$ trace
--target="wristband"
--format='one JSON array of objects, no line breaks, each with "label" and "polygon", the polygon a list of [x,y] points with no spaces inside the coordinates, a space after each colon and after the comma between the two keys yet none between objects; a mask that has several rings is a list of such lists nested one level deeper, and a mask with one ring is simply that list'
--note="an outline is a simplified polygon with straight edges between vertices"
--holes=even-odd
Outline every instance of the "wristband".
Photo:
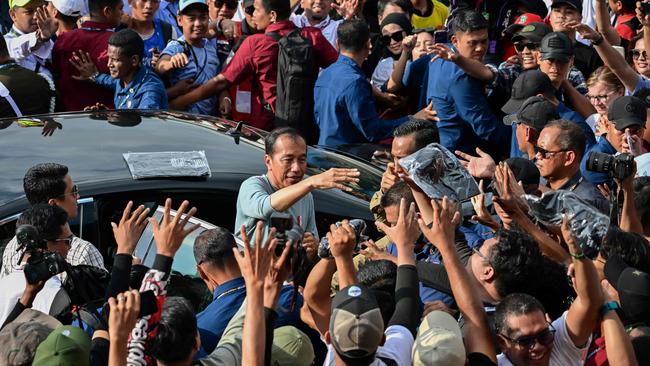
[{"label": "wristband", "polygon": [[89,78],[92,82],[96,82],[96,78],[100,75],[100,72],[96,71],[96,72],[92,74]]},{"label": "wristband", "polygon": [[607,302],[601,306],[600,311],[600,317],[602,318],[610,311],[619,309],[620,307],[618,303],[614,301],[609,301]]},{"label": "wristband", "polygon": [[604,41],[604,37],[600,34],[598,39],[595,40],[591,42],[593,44],[591,45],[597,46],[599,45]]},{"label": "wristband", "polygon": [[586,257],[584,253],[585,252],[576,253],[578,254],[569,252],[570,256],[574,259],[578,260],[585,259]]}]

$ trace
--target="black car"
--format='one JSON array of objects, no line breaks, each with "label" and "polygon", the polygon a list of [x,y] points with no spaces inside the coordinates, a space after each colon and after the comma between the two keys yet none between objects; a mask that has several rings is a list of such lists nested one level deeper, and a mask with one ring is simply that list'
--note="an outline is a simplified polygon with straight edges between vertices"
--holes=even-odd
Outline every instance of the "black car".
[{"label": "black car", "polygon": [[[265,132],[222,119],[181,113],[154,111],[107,111],[90,113],[82,112],[0,120],[0,161],[4,171],[0,178],[0,248],[14,235],[16,218],[29,205],[23,193],[22,180],[28,168],[41,162],[57,162],[68,166],[71,174],[80,191],[78,218],[72,224],[73,233],[97,246],[109,267],[116,246],[109,222],[118,222],[125,204],[131,199],[137,204],[145,203],[154,206],[164,203],[165,197],[172,197],[176,206],[185,198],[198,208],[196,217],[206,222],[233,230],[238,190],[242,181],[251,176],[265,173],[266,169],[263,161]],[[379,188],[382,172],[376,167],[346,155],[309,147],[307,175],[317,174],[332,167],[354,167],[361,171],[360,183],[351,185],[353,191],[347,194],[339,190],[314,191],[317,224],[319,233],[324,234],[332,223],[343,218],[362,218],[371,223],[373,219],[367,205],[371,196]],[[133,179],[123,155],[130,152],[171,152],[204,151],[212,175],[208,178],[178,177],[163,179]],[[186,258],[173,268],[184,274],[194,274],[193,258]]]}]

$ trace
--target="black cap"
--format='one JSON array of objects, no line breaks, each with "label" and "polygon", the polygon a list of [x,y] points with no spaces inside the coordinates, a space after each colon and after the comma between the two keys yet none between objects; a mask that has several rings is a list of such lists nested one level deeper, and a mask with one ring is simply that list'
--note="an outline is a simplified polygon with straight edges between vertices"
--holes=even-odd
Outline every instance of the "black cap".
[{"label": "black cap", "polygon": [[553,59],[562,62],[569,62],[571,57],[574,55],[574,49],[572,40],[565,34],[561,32],[551,32],[542,39],[540,48],[541,58],[543,60]]},{"label": "black cap", "polygon": [[242,1],[244,8],[250,7],[248,6],[253,6],[254,4],[254,0],[244,0]]},{"label": "black cap", "polygon": [[618,281],[617,288],[622,309],[628,322],[645,322],[650,321],[650,274],[631,267],[628,267],[622,272]]},{"label": "black cap", "polygon": [[554,91],[554,88],[548,76],[538,69],[526,71],[520,74],[514,82],[513,85],[510,98],[502,108],[502,111],[507,114],[512,114],[518,111],[527,99],[538,94],[544,94],[550,91]]},{"label": "black cap", "polygon": [[517,181],[521,181],[522,184],[527,185],[539,185],[540,179],[540,173],[537,167],[533,161],[525,158],[519,157],[514,157],[506,160],[506,164],[510,167]]},{"label": "black cap", "polygon": [[605,277],[608,281],[614,288],[618,290],[618,282],[621,275],[624,270],[628,267],[627,263],[623,260],[621,256],[617,254],[613,254],[608,257],[604,267],[604,273]]},{"label": "black cap", "polygon": [[551,8],[557,7],[557,6],[565,4],[570,6],[577,10],[578,12],[582,13],[583,8],[582,7],[582,0],[553,0],[551,6]]},{"label": "black cap", "polygon": [[614,122],[616,130],[623,131],[627,128],[636,125],[645,126],[647,117],[647,111],[646,104],[641,99],[631,96],[623,96],[616,99],[609,108],[607,116],[610,122]]},{"label": "black cap", "polygon": [[526,25],[521,26],[519,30],[513,35],[512,40],[514,42],[525,39],[531,42],[541,43],[541,42],[545,35],[552,32],[551,28],[546,25],[546,24],[538,22],[534,22]]},{"label": "black cap", "polygon": [[534,96],[525,100],[521,107],[517,113],[506,116],[503,120],[506,125],[511,125],[516,122],[518,123],[522,123],[533,128],[538,131],[540,131],[547,125],[549,121],[555,120],[560,118],[559,114],[555,105],[543,97],[538,96]]}]

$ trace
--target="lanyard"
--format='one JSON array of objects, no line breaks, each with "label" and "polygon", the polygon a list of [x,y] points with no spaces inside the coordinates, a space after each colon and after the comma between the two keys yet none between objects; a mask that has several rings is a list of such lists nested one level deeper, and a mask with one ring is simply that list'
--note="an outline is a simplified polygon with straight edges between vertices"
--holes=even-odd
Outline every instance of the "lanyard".
[{"label": "lanyard", "polygon": [[179,43],[181,43],[183,47],[185,52],[190,51],[197,70],[194,79],[196,83],[198,81],[198,77],[202,75],[205,68],[207,64],[208,54],[206,47],[207,45],[203,47],[204,51],[204,58],[203,63],[202,61],[203,66],[199,66],[197,56],[194,50],[194,47],[185,41],[179,41]]}]

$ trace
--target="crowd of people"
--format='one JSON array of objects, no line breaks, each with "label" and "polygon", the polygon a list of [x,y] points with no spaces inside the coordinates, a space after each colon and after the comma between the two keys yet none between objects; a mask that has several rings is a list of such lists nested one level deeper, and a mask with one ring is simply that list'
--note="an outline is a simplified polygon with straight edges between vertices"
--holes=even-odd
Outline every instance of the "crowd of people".
[{"label": "crowd of people", "polygon": [[[18,218],[15,237],[4,245],[0,275],[0,364],[13,365],[497,365],[503,366],[644,365],[650,361],[650,93],[650,5],[630,0],[508,0],[504,1],[386,0],[240,0],[9,0],[5,35],[0,40],[0,117],[18,117],[61,111],[120,109],[168,109],[232,119],[265,130],[265,174],[245,179],[238,192],[234,228],[203,229],[189,221],[197,211],[190,203],[165,200],[162,218],[156,220],[135,194],[112,227],[115,253],[105,257],[95,246],[73,234],[69,222],[77,216],[79,190],[68,167],[52,161],[26,168],[23,189],[30,206]],[[363,228],[371,224],[353,217],[331,223],[328,232],[318,232],[312,191],[334,189],[350,192],[362,177],[357,169],[335,168],[307,177],[307,146],[313,144],[337,148],[347,146],[366,159],[368,150],[384,149],[387,158],[380,186],[369,203],[379,237],[367,237]],[[170,286],[174,257],[187,236],[197,230],[193,251],[200,286],[213,296],[207,304],[200,304],[178,285]],[[144,266],[133,251],[147,225],[153,233],[156,255],[152,266]]]}]

